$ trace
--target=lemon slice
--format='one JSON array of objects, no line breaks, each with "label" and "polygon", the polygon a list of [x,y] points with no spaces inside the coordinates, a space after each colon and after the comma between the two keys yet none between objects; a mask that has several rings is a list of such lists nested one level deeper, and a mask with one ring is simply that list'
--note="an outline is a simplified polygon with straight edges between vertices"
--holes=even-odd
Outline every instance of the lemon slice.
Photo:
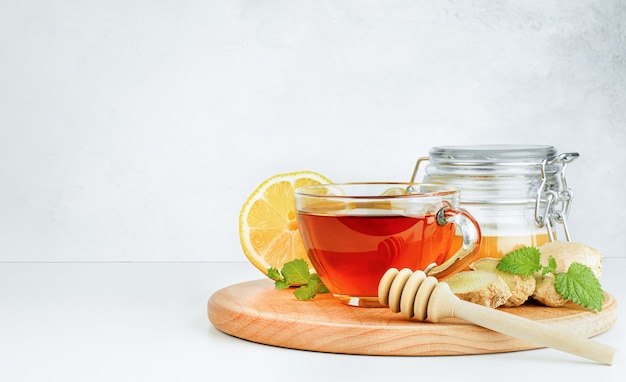
[{"label": "lemon slice", "polygon": [[296,219],[294,191],[298,188],[303,186],[332,183],[329,179],[318,173],[310,171],[301,171],[274,175],[261,183],[248,198],[242,207],[239,218],[239,231],[241,246],[246,257],[253,265],[266,275],[270,267],[281,269],[284,264],[295,259],[303,259],[309,264],[309,268],[313,270],[302,241],[298,224]]}]

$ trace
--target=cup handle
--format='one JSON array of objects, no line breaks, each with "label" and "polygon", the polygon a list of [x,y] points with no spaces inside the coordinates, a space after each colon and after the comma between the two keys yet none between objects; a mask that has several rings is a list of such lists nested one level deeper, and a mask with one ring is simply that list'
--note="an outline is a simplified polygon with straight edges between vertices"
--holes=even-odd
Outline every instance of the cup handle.
[{"label": "cup handle", "polygon": [[469,264],[478,252],[481,240],[481,233],[480,228],[476,220],[464,209],[455,209],[446,206],[440,209],[437,213],[437,224],[442,225],[452,223],[456,225],[461,231],[463,241],[460,249],[452,256],[446,259],[442,264],[438,265],[434,264],[426,270],[427,275],[436,277],[439,281],[460,271]]}]

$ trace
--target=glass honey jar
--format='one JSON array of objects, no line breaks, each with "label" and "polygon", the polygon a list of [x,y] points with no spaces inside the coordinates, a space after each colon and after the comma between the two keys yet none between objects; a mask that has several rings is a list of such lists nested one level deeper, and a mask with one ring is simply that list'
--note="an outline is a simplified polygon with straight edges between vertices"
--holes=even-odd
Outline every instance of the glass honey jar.
[{"label": "glass honey jar", "polygon": [[[481,228],[482,238],[479,251],[475,258],[490,257],[500,258],[513,250],[526,246],[539,246],[547,241],[564,240],[557,237],[557,227],[561,225],[565,241],[570,241],[567,219],[573,196],[572,190],[568,188],[565,177],[566,165],[579,157],[578,153],[558,153],[555,147],[546,145],[479,145],[475,146],[440,146],[431,148],[428,157],[419,158],[415,166],[411,180],[415,181],[420,168],[425,165],[423,183],[445,183],[460,190],[461,207],[474,216]],[[462,237],[456,237],[453,247],[460,245]]]}]

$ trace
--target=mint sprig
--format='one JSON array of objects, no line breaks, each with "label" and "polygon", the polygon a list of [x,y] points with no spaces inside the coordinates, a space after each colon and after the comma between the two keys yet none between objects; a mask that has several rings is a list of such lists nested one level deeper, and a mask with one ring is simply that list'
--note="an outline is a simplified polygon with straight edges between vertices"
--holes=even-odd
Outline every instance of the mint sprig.
[{"label": "mint sprig", "polygon": [[276,268],[272,267],[268,268],[268,277],[275,281],[275,289],[286,289],[292,287],[296,288],[294,292],[295,297],[300,300],[308,300],[313,298],[318,294],[328,293],[329,291],[316,273],[310,273],[308,264],[303,259],[296,259],[285,263],[280,271]]},{"label": "mint sprig", "polygon": [[599,281],[595,276],[592,270],[586,265],[576,262],[571,264],[566,272],[556,272],[556,259],[552,256],[549,257],[547,266],[542,265],[540,260],[541,256],[539,249],[532,247],[523,247],[508,254],[501,259],[497,266],[499,270],[510,273],[523,276],[530,276],[537,272],[541,272],[542,276],[551,273],[555,275],[555,289],[564,298],[591,310],[601,311],[604,298],[604,294]]},{"label": "mint sprig", "polygon": [[604,298],[604,294],[599,282],[590,268],[580,263],[572,263],[566,273],[560,273],[556,274],[555,283],[555,289],[564,297],[576,303],[592,310],[601,311]]},{"label": "mint sprig", "polygon": [[530,276],[539,271],[541,271],[543,267],[540,262],[541,254],[537,248],[531,247],[524,247],[510,253],[501,259],[497,266],[499,270],[522,276]]}]

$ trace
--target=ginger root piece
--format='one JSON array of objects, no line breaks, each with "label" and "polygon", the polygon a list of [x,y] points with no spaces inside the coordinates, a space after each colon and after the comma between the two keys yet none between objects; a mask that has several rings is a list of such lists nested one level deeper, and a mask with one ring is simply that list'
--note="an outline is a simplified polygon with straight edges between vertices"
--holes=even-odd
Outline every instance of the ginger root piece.
[{"label": "ginger root piece", "polygon": [[553,274],[549,274],[543,275],[543,276],[539,274],[534,276],[536,280],[536,285],[534,293],[532,294],[532,298],[544,305],[551,307],[558,307],[562,306],[566,304],[568,300],[566,299],[557,292],[555,288],[555,278]]},{"label": "ginger root piece", "polygon": [[[599,281],[602,274],[602,253],[596,249],[581,243],[565,242],[556,241],[554,242],[548,242],[538,247],[541,254],[541,264],[548,265],[548,260],[551,255],[556,260],[556,272],[566,272],[572,263],[577,262],[587,266],[590,268]],[[533,276],[536,280],[536,286],[532,298],[540,303],[550,307],[561,307],[568,301],[558,293],[555,288],[555,276],[552,274],[542,275],[538,272]]]},{"label": "ginger root piece", "polygon": [[505,281],[498,275],[492,272],[479,270],[475,271],[466,271],[455,274],[444,280],[450,286],[450,290],[458,297],[463,300],[492,308],[496,308],[505,304],[512,294]]},{"label": "ginger root piece", "polygon": [[556,272],[566,272],[572,263],[577,262],[587,266],[591,269],[598,280],[600,280],[602,275],[602,260],[603,256],[601,252],[596,249],[581,243],[555,241],[553,242],[548,242],[538,247],[538,249],[541,253],[541,263],[548,266],[548,260],[550,256],[555,258],[557,265]]},{"label": "ginger root piece", "polygon": [[514,307],[519,306],[526,302],[535,290],[536,284],[536,279],[532,276],[522,276],[509,273],[498,270],[497,266],[500,261],[498,258],[482,258],[471,264],[470,263],[470,268],[476,271],[480,270],[494,273],[502,278],[509,288],[511,295],[504,304],[505,307]]}]

